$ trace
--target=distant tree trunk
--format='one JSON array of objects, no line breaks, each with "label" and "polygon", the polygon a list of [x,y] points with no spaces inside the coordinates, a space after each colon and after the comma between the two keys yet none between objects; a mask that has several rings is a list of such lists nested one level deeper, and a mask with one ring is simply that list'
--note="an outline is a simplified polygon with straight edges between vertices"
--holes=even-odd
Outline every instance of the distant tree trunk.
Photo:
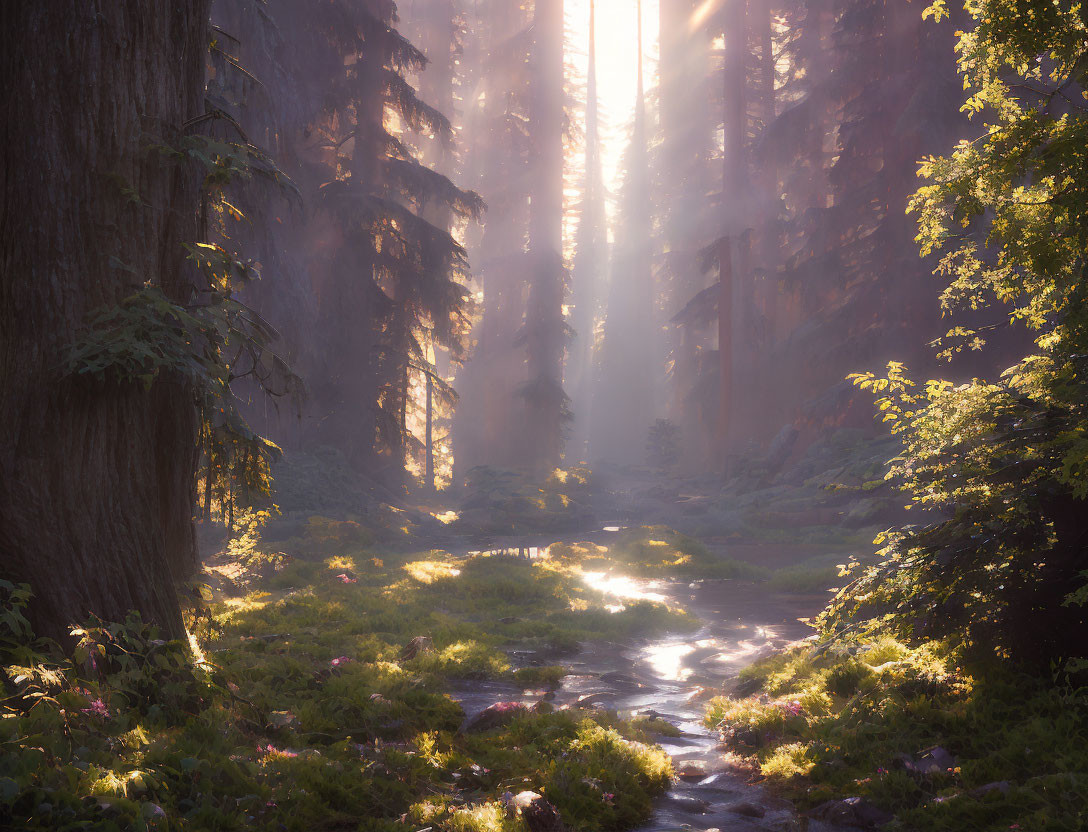
[{"label": "distant tree trunk", "polygon": [[[455,111],[454,85],[459,47],[456,9],[452,0],[431,0],[427,14],[428,20],[420,39],[420,44],[430,63],[423,73],[420,82],[421,98],[444,113],[452,115]],[[434,440],[434,423],[436,415],[433,377],[428,373],[425,378],[426,388],[424,486],[427,491],[436,491]],[[425,156],[426,163],[435,171],[452,178],[456,172],[456,163],[448,144],[435,135],[428,143]],[[421,215],[435,227],[453,233],[453,214],[449,206],[438,200],[431,200],[424,203]],[[439,348],[432,337],[427,359],[437,366]]]},{"label": "distant tree trunk", "polygon": [[[760,227],[757,237],[760,263],[764,272],[758,306],[762,316],[761,329],[763,337],[759,346],[767,357],[773,352],[776,328],[778,284],[777,276],[779,259],[778,238],[775,225],[778,217],[779,191],[779,171],[777,154],[766,150],[760,163],[761,195]],[[764,134],[777,117],[776,76],[773,30],[773,0],[761,0],[758,17],[760,114]]]},{"label": "distant tree trunk", "polygon": [[91,311],[120,301],[151,276],[177,302],[191,301],[194,276],[186,267],[182,242],[197,240],[198,178],[145,149],[152,139],[175,141],[187,120],[203,113],[204,60],[208,43],[208,0],[179,3],[162,0],[55,0],[39,3],[7,3],[3,6],[0,65],[4,80],[0,228],[0,549],[4,578],[31,583],[37,596],[30,612],[37,632],[65,640],[69,625],[92,613],[116,621],[135,608],[174,638],[184,634],[175,582],[195,570],[196,554],[192,519],[198,423],[192,390],[178,378],[161,378],[146,392],[138,382],[99,382],[63,376],[64,355]]},{"label": "distant tree trunk", "polygon": [[716,436],[720,463],[724,463],[732,430],[732,423],[738,410],[731,394],[736,360],[739,352],[738,333],[742,330],[736,325],[734,296],[739,286],[743,289],[747,274],[734,275],[729,235],[737,235],[737,239],[746,226],[750,209],[750,185],[746,164],[747,113],[746,108],[746,61],[748,53],[747,12],[748,0],[730,0],[723,15],[725,43],[723,74],[723,118],[724,146],[722,192],[722,208],[723,238],[719,252],[720,281],[718,334],[719,338],[719,407]]},{"label": "distant tree trunk", "polygon": [[433,380],[429,373],[426,377],[425,451],[425,477],[424,486],[429,492],[436,489],[433,439],[433,425],[434,417],[433,394]]},{"label": "distant tree trunk", "polygon": [[482,318],[474,333],[478,346],[458,377],[459,400],[453,430],[456,481],[462,481],[464,473],[479,465],[508,466],[515,462],[515,451],[523,453],[521,437],[514,429],[523,422],[524,409],[516,391],[525,384],[524,353],[514,347],[525,311],[526,236],[528,208],[527,163],[522,154],[520,128],[525,103],[519,94],[527,49],[510,50],[509,45],[529,21],[522,6],[500,0],[475,10],[469,43],[473,47],[470,65],[479,71],[478,82],[470,91],[473,118],[466,120],[468,165],[476,175],[472,182],[489,204],[481,237],[469,254],[483,291]]},{"label": "distant tree trunk", "polygon": [[724,126],[723,212],[727,233],[735,233],[740,230],[748,215],[748,178],[746,174],[745,151],[747,120],[746,106],[747,0],[729,0],[724,16],[725,47],[723,81]]},{"label": "distant tree trunk", "polygon": [[528,455],[523,462],[539,475],[560,462],[562,418],[566,400],[562,385],[562,364],[565,330],[562,309],[564,293],[564,271],[562,249],[563,191],[564,68],[563,59],[564,29],[563,0],[536,0],[534,19],[534,43],[530,128],[534,162],[529,241],[532,273],[526,313],[526,336],[528,379],[525,401],[527,410],[526,433],[522,446]]},{"label": "distant tree trunk", "polygon": [[732,383],[734,362],[733,341],[733,314],[734,280],[731,243],[729,237],[724,237],[719,241],[718,256],[720,275],[718,305],[719,375],[718,414],[716,429],[716,442],[719,466],[724,465],[729,451],[734,408]]}]

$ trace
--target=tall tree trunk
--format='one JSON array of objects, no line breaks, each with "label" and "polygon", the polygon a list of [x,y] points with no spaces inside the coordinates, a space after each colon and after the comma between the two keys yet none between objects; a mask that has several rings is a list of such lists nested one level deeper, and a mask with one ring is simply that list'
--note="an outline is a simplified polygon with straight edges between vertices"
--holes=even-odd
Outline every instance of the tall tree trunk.
[{"label": "tall tree trunk", "polygon": [[727,233],[738,233],[747,219],[749,190],[749,184],[746,167],[746,140],[747,124],[746,101],[747,15],[748,0],[728,0],[723,17],[725,41],[723,84],[724,136],[723,201],[723,217]]},{"label": "tall tree trunk", "polygon": [[573,430],[572,445],[578,455],[583,455],[589,439],[593,390],[595,351],[595,328],[600,302],[600,292],[603,274],[607,266],[607,227],[603,174],[600,153],[600,128],[596,59],[596,17],[594,0],[590,0],[590,13],[586,102],[584,172],[582,201],[571,278],[572,289],[574,342],[568,360],[566,376],[572,393]]},{"label": "tall tree trunk", "polygon": [[[459,36],[454,0],[431,0],[420,44],[430,63],[423,72],[420,83],[420,92],[422,99],[444,113],[452,116],[456,110],[454,91]],[[424,486],[427,491],[437,491],[434,445],[434,425],[436,414],[433,377],[428,373],[425,379],[426,388]],[[452,179],[456,174],[457,165],[448,143],[436,136],[428,142],[424,159],[428,167]],[[453,233],[453,215],[448,205],[439,200],[430,200],[424,204],[421,216],[434,227]],[[437,373],[441,348],[431,336],[428,359]],[[441,362],[448,367],[449,360]]]},{"label": "tall tree trunk", "polygon": [[424,486],[426,490],[431,491],[436,489],[435,476],[435,466],[433,442],[433,425],[434,417],[433,394],[433,379],[429,373],[426,377],[425,433],[425,475]]},{"label": "tall tree trunk", "polygon": [[526,339],[528,378],[525,400],[527,410],[525,422],[526,433],[522,446],[527,455],[523,463],[537,474],[543,474],[560,462],[562,421],[567,400],[562,385],[562,364],[565,328],[563,317],[564,275],[562,247],[563,193],[564,66],[563,59],[564,29],[563,0],[536,0],[534,19],[534,48],[530,131],[534,163],[529,235],[532,274],[526,313]]},{"label": "tall tree trunk", "polygon": [[37,595],[29,613],[38,633],[66,639],[69,625],[92,613],[115,621],[134,608],[174,638],[184,634],[175,582],[196,569],[196,553],[192,520],[198,424],[192,389],[179,378],[160,378],[148,391],[135,381],[98,382],[64,375],[65,353],[93,309],[115,304],[152,277],[174,301],[189,303],[195,286],[181,243],[197,239],[198,177],[146,149],[150,137],[174,143],[188,120],[203,113],[204,60],[208,43],[208,0],[179,3],[162,0],[54,0],[43,3],[5,3],[2,16],[3,125],[0,226],[0,527],[0,553],[6,578],[30,583]]},{"label": "tall tree trunk", "polygon": [[720,275],[718,305],[719,375],[718,398],[718,410],[716,426],[716,447],[719,469],[723,468],[726,463],[733,431],[732,424],[734,411],[733,388],[734,355],[733,344],[734,278],[730,237],[726,236],[718,242],[718,258]]},{"label": "tall tree trunk", "polygon": [[743,331],[737,324],[734,312],[745,307],[735,302],[738,289],[744,290],[747,274],[735,275],[728,238],[732,234],[738,239],[746,226],[750,200],[750,186],[746,161],[747,114],[746,109],[746,59],[748,54],[747,15],[748,0],[728,0],[723,17],[725,42],[723,74],[723,119],[724,145],[722,191],[722,221],[724,237],[719,256],[720,278],[719,311],[719,409],[716,435],[720,463],[724,463],[730,437],[738,432],[731,429],[738,409],[731,393],[737,356],[744,352],[739,335]]}]

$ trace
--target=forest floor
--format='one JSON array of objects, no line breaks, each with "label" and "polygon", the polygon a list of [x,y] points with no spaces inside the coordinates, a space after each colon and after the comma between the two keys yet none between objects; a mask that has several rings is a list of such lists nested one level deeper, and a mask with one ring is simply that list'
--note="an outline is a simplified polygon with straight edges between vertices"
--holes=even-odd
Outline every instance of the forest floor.
[{"label": "forest floor", "polygon": [[[535,487],[497,476],[456,505],[374,506],[364,513],[256,512],[240,518],[234,536],[205,564],[210,603],[190,625],[204,658],[194,669],[183,645],[162,642],[138,622],[86,628],[76,661],[0,638],[21,680],[0,721],[0,828],[382,830],[386,832],[544,832],[560,818],[574,831],[785,830],[887,827],[904,830],[1083,830],[1088,739],[1084,694],[966,666],[943,645],[906,646],[889,639],[824,651],[803,640],[838,577],[837,563],[872,550],[873,519],[895,509],[860,452],[831,472],[766,478],[746,489],[665,478],[646,472],[561,472]],[[11,596],[1,619],[10,630],[19,619],[19,598]]]}]

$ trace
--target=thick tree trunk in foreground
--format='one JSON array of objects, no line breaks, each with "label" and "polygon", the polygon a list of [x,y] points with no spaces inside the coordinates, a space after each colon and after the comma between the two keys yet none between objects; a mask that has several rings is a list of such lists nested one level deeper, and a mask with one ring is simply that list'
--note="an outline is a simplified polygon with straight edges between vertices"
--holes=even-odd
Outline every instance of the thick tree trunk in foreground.
[{"label": "thick tree trunk in foreground", "polygon": [[145,148],[152,142],[175,141],[185,121],[201,113],[208,0],[177,3],[164,0],[53,0],[41,3],[4,3],[0,75],[4,80],[0,228],[0,556],[3,578],[31,583],[37,597],[30,613],[38,633],[61,638],[89,613],[116,620],[136,608],[173,638],[184,634],[174,580],[196,568],[192,515],[197,418],[192,391],[177,379],[159,379],[148,392],[134,383],[105,383],[63,377],[64,355],[91,311],[119,301],[152,276],[171,298],[188,303],[193,285],[181,243],[197,239],[198,178]]}]

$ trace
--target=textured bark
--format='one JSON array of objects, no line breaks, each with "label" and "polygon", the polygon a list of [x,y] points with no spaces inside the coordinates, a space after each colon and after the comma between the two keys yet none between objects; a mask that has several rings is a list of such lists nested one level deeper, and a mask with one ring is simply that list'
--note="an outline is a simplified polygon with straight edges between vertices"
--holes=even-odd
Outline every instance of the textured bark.
[{"label": "textured bark", "polygon": [[153,276],[172,299],[189,302],[195,277],[185,268],[183,242],[197,239],[198,179],[146,148],[152,138],[174,140],[187,120],[201,113],[208,6],[206,0],[177,3],[160,0],[53,0],[45,3],[5,3],[2,16],[3,158],[0,176],[0,390],[0,561],[4,578],[30,583],[37,595],[29,614],[39,633],[60,638],[89,613],[116,620],[135,608],[173,637],[184,634],[174,581],[194,569],[196,561],[192,519],[197,418],[192,391],[178,379],[161,379],[148,391],[133,383],[103,383],[63,376],[64,355],[91,311],[117,302]]}]

